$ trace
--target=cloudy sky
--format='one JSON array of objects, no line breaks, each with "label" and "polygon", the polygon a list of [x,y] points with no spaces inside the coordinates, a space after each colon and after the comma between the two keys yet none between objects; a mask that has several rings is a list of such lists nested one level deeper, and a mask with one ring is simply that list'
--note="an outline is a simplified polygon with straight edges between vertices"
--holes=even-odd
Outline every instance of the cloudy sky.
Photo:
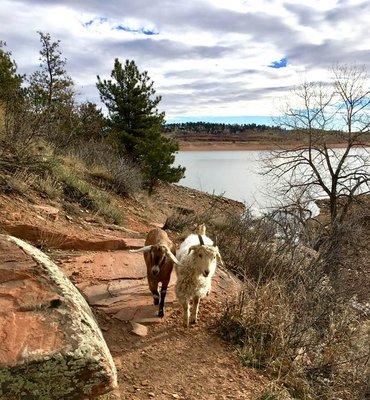
[{"label": "cloudy sky", "polygon": [[0,39],[6,41],[22,73],[30,73],[37,68],[39,47],[38,30],[51,33],[54,39],[61,39],[61,47],[68,62],[67,69],[77,85],[80,99],[100,102],[95,85],[97,74],[107,78],[112,68],[114,58],[135,59],[140,69],[146,69],[154,80],[157,91],[163,98],[161,107],[165,110],[169,121],[202,119],[231,122],[266,121],[269,116],[276,114],[279,100],[290,88],[304,79],[326,81],[329,77],[326,69],[336,63],[358,63],[370,66],[370,35],[368,29],[370,18],[370,0],[313,0],[309,1],[247,0],[104,0],[81,1],[77,0],[0,0]]}]

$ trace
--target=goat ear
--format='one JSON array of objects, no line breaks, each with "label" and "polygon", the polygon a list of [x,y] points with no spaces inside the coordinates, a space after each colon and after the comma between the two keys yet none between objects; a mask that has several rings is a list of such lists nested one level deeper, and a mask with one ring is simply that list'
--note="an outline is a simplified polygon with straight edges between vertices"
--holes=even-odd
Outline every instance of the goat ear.
[{"label": "goat ear", "polygon": [[150,251],[153,246],[151,245],[147,246],[145,246],[141,248],[134,250],[129,250],[130,253],[133,253],[146,252]]},{"label": "goat ear", "polygon": [[174,254],[173,254],[169,248],[166,248],[166,253],[175,264],[179,265],[181,264]]},{"label": "goat ear", "polygon": [[206,227],[204,223],[202,223],[198,225],[197,228],[197,234],[202,236],[206,234]]}]

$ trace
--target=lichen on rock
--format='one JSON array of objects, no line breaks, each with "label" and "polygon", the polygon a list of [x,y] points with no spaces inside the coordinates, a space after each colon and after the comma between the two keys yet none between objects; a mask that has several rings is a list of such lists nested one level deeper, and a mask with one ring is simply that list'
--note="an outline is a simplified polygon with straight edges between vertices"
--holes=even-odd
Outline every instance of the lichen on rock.
[{"label": "lichen on rock", "polygon": [[116,388],[116,370],[111,356],[101,332],[87,303],[80,293],[56,265],[41,251],[21,240],[10,236],[0,235],[0,336],[2,343],[0,350],[0,400],[75,399],[92,398]]}]

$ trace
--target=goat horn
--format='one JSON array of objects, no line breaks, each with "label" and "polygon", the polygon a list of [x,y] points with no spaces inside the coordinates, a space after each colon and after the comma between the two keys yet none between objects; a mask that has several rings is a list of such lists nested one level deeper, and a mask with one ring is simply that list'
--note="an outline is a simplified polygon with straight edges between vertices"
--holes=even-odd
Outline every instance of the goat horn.
[{"label": "goat horn", "polygon": [[181,263],[179,261],[169,248],[166,245],[166,253],[171,259],[175,264],[180,265]]},{"label": "goat horn", "polygon": [[222,267],[223,265],[224,267],[224,263],[221,256],[219,251],[218,250],[217,248],[216,257],[220,263]]},{"label": "goat horn", "polygon": [[134,250],[129,250],[130,253],[134,253],[145,252],[149,251],[152,247],[152,245],[148,245],[150,246],[145,246],[141,248]]}]

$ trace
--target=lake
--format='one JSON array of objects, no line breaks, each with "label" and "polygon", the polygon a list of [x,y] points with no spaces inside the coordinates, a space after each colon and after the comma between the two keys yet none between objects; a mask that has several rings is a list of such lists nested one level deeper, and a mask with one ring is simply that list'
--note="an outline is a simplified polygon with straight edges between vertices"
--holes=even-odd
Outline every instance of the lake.
[{"label": "lake", "polygon": [[193,151],[179,152],[176,157],[176,162],[186,167],[186,176],[178,183],[182,185],[218,195],[222,194],[227,197],[244,202],[249,206],[253,206],[259,209],[267,207],[271,201],[267,195],[268,190],[268,185],[265,178],[260,175],[261,167],[261,158],[267,155],[268,151]]},{"label": "lake", "polygon": [[[251,211],[257,214],[261,211],[272,206],[277,203],[274,193],[274,182],[260,174],[263,168],[262,159],[269,155],[270,151],[252,150],[245,150],[241,151],[189,151],[179,152],[176,157],[176,162],[186,167],[186,175],[178,184],[218,195],[221,194],[226,197],[244,202]],[[352,170],[357,167],[355,161],[351,161],[352,157],[359,154],[367,159],[369,156],[369,148],[359,148],[351,150],[351,156],[348,160]],[[340,154],[345,150],[341,149],[333,149],[333,159],[334,165],[337,164]],[[316,197],[323,196],[323,192]],[[326,175],[324,170],[322,175]]]}]

